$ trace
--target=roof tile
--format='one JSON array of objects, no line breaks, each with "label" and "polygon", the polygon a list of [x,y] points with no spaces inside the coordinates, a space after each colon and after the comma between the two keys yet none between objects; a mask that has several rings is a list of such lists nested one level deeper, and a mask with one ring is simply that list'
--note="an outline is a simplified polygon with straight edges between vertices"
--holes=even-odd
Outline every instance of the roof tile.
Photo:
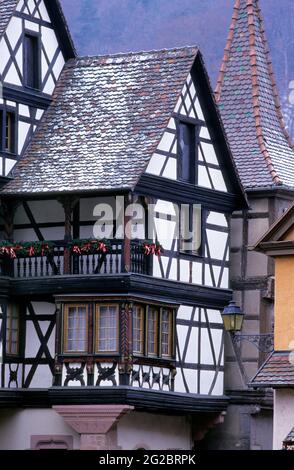
[{"label": "roof tile", "polygon": [[278,185],[294,186],[294,152],[288,135],[285,129],[271,63],[268,46],[264,31],[264,27],[258,0],[236,0],[223,62],[220,71],[216,92],[216,97],[220,107],[221,114],[234,158],[244,187],[248,188]]},{"label": "roof tile", "polygon": [[284,385],[285,386],[294,386],[294,362],[292,359],[291,351],[287,351],[277,352],[277,351],[272,353],[266,361],[259,370],[249,385],[256,387],[271,387]]},{"label": "roof tile", "polygon": [[16,165],[12,175],[14,179],[9,182],[1,192],[5,194],[36,193],[70,191],[84,191],[133,188],[156,148],[167,124],[198,51],[195,47],[177,49],[94,57],[86,57],[70,60],[64,68],[55,90],[52,103],[43,118],[24,156]]}]

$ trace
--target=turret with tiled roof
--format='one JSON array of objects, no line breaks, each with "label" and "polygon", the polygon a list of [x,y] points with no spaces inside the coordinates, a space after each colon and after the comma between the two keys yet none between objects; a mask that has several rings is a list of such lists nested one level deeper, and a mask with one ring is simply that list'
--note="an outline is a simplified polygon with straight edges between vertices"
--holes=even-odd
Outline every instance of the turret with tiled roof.
[{"label": "turret with tiled roof", "polygon": [[231,25],[216,89],[216,96],[221,112],[225,127],[242,182],[246,189],[274,186],[294,187],[294,153],[292,144],[285,128],[271,62],[268,45],[265,34],[263,21],[258,0],[236,0]]}]

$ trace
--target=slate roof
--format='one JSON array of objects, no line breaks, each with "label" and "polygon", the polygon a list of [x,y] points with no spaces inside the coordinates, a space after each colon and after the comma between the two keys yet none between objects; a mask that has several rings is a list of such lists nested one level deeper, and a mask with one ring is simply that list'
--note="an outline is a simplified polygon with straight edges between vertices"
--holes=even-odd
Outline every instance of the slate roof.
[{"label": "slate roof", "polygon": [[294,441],[294,426],[287,436],[284,441],[286,443],[293,443]]},{"label": "slate roof", "polygon": [[7,27],[10,19],[17,5],[18,1],[19,0],[0,0],[0,39]]},{"label": "slate roof", "polygon": [[236,0],[227,43],[216,89],[216,97],[234,158],[243,184],[245,188],[252,188],[282,185],[294,188],[294,152],[282,118],[281,108],[264,30],[264,25],[259,6],[259,0]]},{"label": "slate roof", "polygon": [[250,385],[254,387],[283,387],[294,386],[294,352],[288,351],[283,351],[279,352],[275,351],[269,357],[266,361],[261,367],[253,379],[251,380]]},{"label": "slate roof", "polygon": [[198,53],[197,47],[186,47],[178,49],[81,58],[69,60],[60,77],[53,96],[53,102],[44,116],[24,156],[17,164],[13,174],[14,178],[2,189],[2,194],[19,194],[70,191],[82,191],[133,188],[137,182],[159,142],[180,94],[184,83]]}]

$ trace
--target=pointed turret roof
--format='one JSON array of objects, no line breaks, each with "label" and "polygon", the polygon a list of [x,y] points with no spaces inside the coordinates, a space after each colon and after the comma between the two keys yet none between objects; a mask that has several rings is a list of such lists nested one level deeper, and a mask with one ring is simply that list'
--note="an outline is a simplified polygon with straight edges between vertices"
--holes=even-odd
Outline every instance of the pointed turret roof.
[{"label": "pointed turret roof", "polygon": [[245,189],[280,185],[294,187],[294,155],[293,146],[284,125],[277,89],[275,81],[262,17],[259,5],[259,0],[236,0],[231,24],[223,61],[217,83],[216,96],[232,151]]}]

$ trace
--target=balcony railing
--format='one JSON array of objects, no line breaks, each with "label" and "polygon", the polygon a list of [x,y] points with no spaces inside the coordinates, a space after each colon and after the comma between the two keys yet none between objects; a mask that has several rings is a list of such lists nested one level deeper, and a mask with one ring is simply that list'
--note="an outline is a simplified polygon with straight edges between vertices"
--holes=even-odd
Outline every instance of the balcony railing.
[{"label": "balcony railing", "polygon": [[125,259],[124,240],[109,240],[110,248],[106,253],[72,253],[67,244],[63,241],[55,241],[51,253],[43,256],[39,255],[19,255],[14,259],[7,259],[3,258],[1,261],[1,274],[4,275],[17,278],[29,278],[49,276],[68,275],[89,275],[118,274],[128,272],[150,275],[151,271],[152,256],[145,255],[142,251],[140,242],[136,240],[130,241],[130,259],[129,263]]}]

